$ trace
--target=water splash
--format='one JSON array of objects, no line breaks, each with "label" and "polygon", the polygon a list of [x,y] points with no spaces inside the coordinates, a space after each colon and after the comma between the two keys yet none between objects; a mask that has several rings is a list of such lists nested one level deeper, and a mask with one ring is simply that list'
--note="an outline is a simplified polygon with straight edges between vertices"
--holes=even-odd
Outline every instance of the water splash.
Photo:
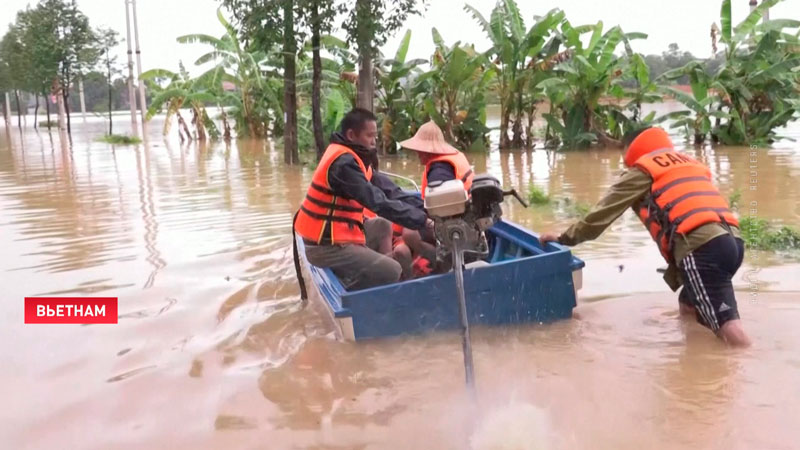
[{"label": "water splash", "polygon": [[540,450],[552,448],[549,423],[546,411],[531,404],[513,401],[507,405],[489,410],[480,420],[475,431],[470,438],[470,448],[474,450]]}]

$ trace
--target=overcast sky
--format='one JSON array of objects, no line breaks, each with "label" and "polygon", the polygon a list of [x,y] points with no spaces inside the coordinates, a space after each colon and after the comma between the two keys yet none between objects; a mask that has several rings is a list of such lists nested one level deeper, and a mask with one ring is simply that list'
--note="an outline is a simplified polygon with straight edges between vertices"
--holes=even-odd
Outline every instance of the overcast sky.
[{"label": "overcast sky", "polygon": [[[660,53],[672,42],[698,56],[706,57],[711,53],[710,24],[719,21],[720,0],[674,0],[670,1],[650,0],[520,0],[519,4],[527,27],[532,24],[534,15],[541,15],[555,7],[562,8],[573,25],[593,23],[601,19],[607,28],[619,24],[626,32],[637,31],[649,34],[648,40],[634,42],[634,49],[645,54]],[[145,70],[156,67],[175,70],[180,58],[194,74],[200,70],[192,67],[197,57],[203,54],[204,45],[177,44],[176,38],[184,34],[199,33],[221,35],[223,30],[216,17],[216,10],[220,3],[214,0],[138,0],[137,5],[143,66]],[[405,28],[413,29],[413,33],[409,57],[428,59],[432,52],[431,28],[436,26],[447,43],[451,44],[458,40],[464,43],[474,43],[479,50],[488,49],[488,41],[481,29],[463,8],[464,0],[430,0],[431,5],[422,17],[414,17],[407,21]],[[78,6],[89,18],[91,25],[109,27],[116,30],[125,38],[125,0],[77,0]],[[4,33],[9,23],[13,22],[17,11],[36,4],[35,0],[0,0],[0,30]],[[800,18],[800,0],[785,0],[771,11],[771,18]],[[749,10],[749,0],[734,0],[734,24],[743,20]],[[496,0],[469,0],[468,2],[488,18]],[[392,56],[403,33],[402,30],[384,46],[384,53]],[[127,60],[124,43],[117,50],[120,63]]]}]

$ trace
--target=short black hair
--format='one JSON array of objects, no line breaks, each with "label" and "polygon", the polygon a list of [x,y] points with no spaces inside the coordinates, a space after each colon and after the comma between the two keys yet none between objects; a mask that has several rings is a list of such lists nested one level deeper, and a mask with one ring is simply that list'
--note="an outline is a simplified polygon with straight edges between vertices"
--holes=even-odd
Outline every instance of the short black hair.
[{"label": "short black hair", "polygon": [[377,121],[377,117],[370,111],[362,108],[354,108],[344,116],[341,122],[340,129],[342,134],[346,134],[348,130],[352,130],[357,133],[361,132],[368,121]]},{"label": "short black hair", "polygon": [[645,127],[640,127],[629,131],[623,136],[622,143],[625,148],[629,147],[632,142],[640,135],[644,132],[652,128],[652,126],[643,126]]}]

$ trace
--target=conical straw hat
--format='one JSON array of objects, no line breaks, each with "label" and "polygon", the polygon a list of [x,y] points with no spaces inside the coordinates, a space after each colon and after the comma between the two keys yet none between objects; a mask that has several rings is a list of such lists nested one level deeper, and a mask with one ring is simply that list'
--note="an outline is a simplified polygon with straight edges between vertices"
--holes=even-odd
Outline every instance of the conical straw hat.
[{"label": "conical straw hat", "polygon": [[404,141],[400,142],[401,147],[415,151],[433,154],[455,154],[459,152],[457,149],[446,142],[442,131],[432,120],[422,125],[413,137]]}]

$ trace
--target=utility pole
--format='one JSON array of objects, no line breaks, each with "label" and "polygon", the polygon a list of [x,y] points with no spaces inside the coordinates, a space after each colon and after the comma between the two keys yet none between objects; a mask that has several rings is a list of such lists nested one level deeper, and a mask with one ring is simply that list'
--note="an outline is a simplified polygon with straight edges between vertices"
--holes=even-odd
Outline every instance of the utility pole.
[{"label": "utility pole", "polygon": [[81,109],[82,119],[85,124],[86,121],[86,110],[85,99],[83,81],[82,77],[79,81],[79,93],[80,103]]},{"label": "utility pole", "polygon": [[128,79],[128,87],[130,108],[132,128],[132,132],[133,136],[138,137],[138,127],[136,117],[136,97],[133,82],[133,56],[131,39],[130,20],[130,14],[128,6],[129,2],[128,0],[124,0],[125,3],[126,15],[127,45],[128,65],[128,70],[129,74]]},{"label": "utility pole", "polygon": [[10,123],[10,119],[9,119],[11,112],[10,100],[9,93],[5,91],[5,105],[4,116],[6,123],[7,127]]},{"label": "utility pole", "polygon": [[145,129],[147,105],[146,106],[145,88],[143,80],[141,78],[142,70],[141,55],[138,32],[138,26],[136,6],[136,0],[131,0],[133,15],[135,46],[138,82],[139,84],[139,105],[141,109],[142,126],[143,134]]}]

